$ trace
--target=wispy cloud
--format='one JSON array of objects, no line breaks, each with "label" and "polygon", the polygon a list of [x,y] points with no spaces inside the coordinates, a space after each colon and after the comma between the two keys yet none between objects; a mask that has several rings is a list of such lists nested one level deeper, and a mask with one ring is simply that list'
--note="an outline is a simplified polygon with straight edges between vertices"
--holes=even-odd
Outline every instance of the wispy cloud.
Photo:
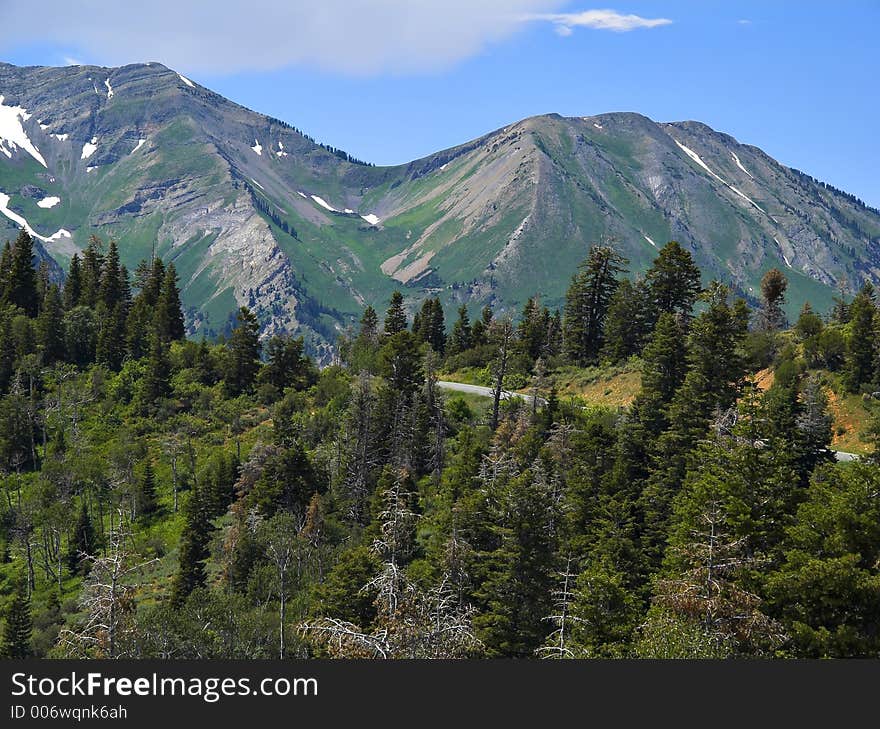
[{"label": "wispy cloud", "polygon": [[571,35],[575,28],[586,28],[619,32],[627,32],[639,29],[652,28],[671,24],[673,20],[665,18],[647,18],[632,14],[624,14],[608,9],[597,9],[568,13],[540,13],[524,16],[525,21],[545,21],[553,24],[557,33],[563,36]]},{"label": "wispy cloud", "polygon": [[736,21],[738,22],[737,23],[741,25],[751,25],[752,21],[749,19],[740,19]]},{"label": "wispy cloud", "polygon": [[66,64],[81,58],[108,66],[155,60],[190,74],[230,73],[301,66],[350,75],[411,74],[447,68],[519,33],[533,22],[549,22],[563,36],[581,27],[620,32],[669,24],[666,18],[649,19],[605,9],[561,13],[571,0],[335,0],[188,0],[156,0],[136,6],[117,0],[92,0],[81,4],[66,0],[40,0],[40,23],[34,22],[34,0],[2,0],[4,33],[0,34],[0,55],[18,45],[53,43]]},{"label": "wispy cloud", "polygon": [[339,0],[247,0],[156,0],[137,4],[115,0],[90,0],[86,3],[67,0],[41,0],[37,23],[33,0],[0,0],[3,32],[0,36],[0,58],[9,49],[34,43],[56,44],[59,58],[66,54],[109,66],[155,60],[190,74],[229,73],[300,66],[350,75],[403,74],[430,72],[450,67],[523,30],[522,15],[559,11],[567,0]]}]

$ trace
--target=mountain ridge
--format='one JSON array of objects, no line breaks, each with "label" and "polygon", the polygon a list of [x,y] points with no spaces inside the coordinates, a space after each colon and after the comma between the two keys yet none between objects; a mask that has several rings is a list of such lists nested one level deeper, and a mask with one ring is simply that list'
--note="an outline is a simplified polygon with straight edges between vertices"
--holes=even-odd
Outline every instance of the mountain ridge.
[{"label": "mountain ridge", "polygon": [[[703,269],[753,298],[763,271],[776,265],[789,274],[791,309],[809,300],[822,309],[838,287],[853,292],[863,281],[880,279],[880,214],[854,197],[779,163],[761,150],[697,121],[656,122],[634,111],[577,117],[547,114],[516,121],[469,141],[400,165],[372,166],[313,139],[288,123],[250,110],[199,85],[158,62],[118,67],[20,67],[0,63],[1,118],[16,119],[45,164],[18,145],[0,158],[0,191],[10,196],[9,209],[49,240],[39,241],[62,267],[92,233],[118,239],[124,262],[130,265],[155,251],[178,265],[190,332],[221,332],[238,304],[255,307],[266,332],[287,331],[304,334],[312,350],[327,358],[336,334],[354,320],[363,304],[379,304],[396,288],[403,287],[413,306],[423,296],[439,294],[448,310],[462,302],[513,311],[532,293],[558,305],[573,271],[590,243],[611,235],[636,274],[647,267],[658,246],[674,238],[690,249]],[[60,200],[49,208],[39,207],[39,195]],[[69,237],[50,238],[54,230],[67,230]],[[9,233],[16,226],[4,212]]]}]

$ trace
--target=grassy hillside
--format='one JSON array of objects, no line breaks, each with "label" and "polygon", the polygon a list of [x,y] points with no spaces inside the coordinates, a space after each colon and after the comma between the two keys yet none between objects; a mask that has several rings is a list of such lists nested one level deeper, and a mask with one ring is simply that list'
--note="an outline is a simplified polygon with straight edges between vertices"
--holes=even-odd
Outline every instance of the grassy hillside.
[{"label": "grassy hillside", "polygon": [[[567,366],[561,367],[550,374],[547,387],[555,387],[560,398],[567,402],[618,409],[629,406],[638,394],[641,383],[641,362],[635,358],[623,364],[582,368]],[[810,370],[811,374],[822,378],[830,412],[833,417],[833,436],[832,447],[836,450],[863,455],[870,453],[872,447],[862,439],[878,406],[872,398],[847,392],[839,374],[823,370]],[[491,387],[491,379],[483,369],[467,368],[441,374],[444,380]],[[757,387],[763,391],[769,390],[774,381],[774,371],[766,367],[753,373],[752,377]],[[484,400],[489,396],[467,395],[468,400],[472,403]],[[532,391],[528,388],[518,390],[527,394]]]}]

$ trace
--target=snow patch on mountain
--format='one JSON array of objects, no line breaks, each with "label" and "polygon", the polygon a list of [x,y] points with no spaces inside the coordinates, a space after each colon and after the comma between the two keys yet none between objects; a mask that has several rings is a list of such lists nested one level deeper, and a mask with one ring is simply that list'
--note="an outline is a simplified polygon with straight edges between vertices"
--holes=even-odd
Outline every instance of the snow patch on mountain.
[{"label": "snow patch on mountain", "polygon": [[0,94],[0,149],[7,157],[12,158],[12,153],[1,143],[6,142],[14,149],[20,147],[30,154],[33,158],[47,169],[47,165],[39,150],[28,137],[21,123],[32,116],[23,108],[19,106],[8,106],[4,104],[4,96]]},{"label": "snow patch on mountain", "polygon": [[107,78],[104,82],[107,89],[107,96],[108,100],[112,98],[114,94],[114,92],[110,83],[109,78]]},{"label": "snow patch on mountain", "polygon": [[740,160],[736,154],[731,151],[732,158],[739,169],[740,169],[751,178],[754,179],[754,177],[742,164]]},{"label": "snow patch on mountain", "polygon": [[183,76],[184,75],[178,73],[180,80],[188,86],[192,88],[195,88],[195,84],[187,78]]},{"label": "snow patch on mountain", "polygon": [[52,136],[56,138],[57,140],[61,141],[65,141],[68,139],[69,135],[68,133],[65,133],[61,134],[53,134]]},{"label": "snow patch on mountain", "polygon": [[735,187],[723,179],[708,167],[698,154],[673,138],[673,141],[696,163],[712,176],[733,191],[737,195],[752,205],[762,213],[767,214],[758,204]]},{"label": "snow patch on mountain", "polygon": [[69,231],[62,228],[52,235],[47,237],[42,236],[35,232],[26,219],[8,208],[8,204],[10,200],[10,196],[4,193],[0,192],[0,212],[5,216],[27,231],[30,235],[46,243],[58,240],[63,237],[72,237]]},{"label": "snow patch on mountain", "polygon": [[263,155],[262,154],[262,147],[259,142],[259,141],[255,139],[255,144],[250,148],[259,156]]},{"label": "snow patch on mountain", "polygon": [[93,155],[97,148],[97,144],[98,140],[97,137],[93,137],[90,142],[84,143],[81,154],[81,159],[87,159]]},{"label": "snow patch on mountain", "polygon": [[774,235],[773,239],[779,248],[783,259],[787,267],[792,268],[791,264],[787,256],[782,250],[781,244],[778,239]]},{"label": "snow patch on mountain", "polygon": [[46,242],[55,241],[59,240],[62,238],[72,238],[72,234],[67,230],[61,227],[57,232],[50,236],[46,240]]},{"label": "snow patch on mountain", "polygon": [[713,177],[726,185],[729,184],[708,167],[698,154],[673,138],[673,141],[697,164]]},{"label": "snow patch on mountain", "polygon": [[142,145],[146,143],[147,140],[144,138],[140,138],[131,153],[132,154],[138,151]]},{"label": "snow patch on mountain", "polygon": [[288,153],[284,151],[283,143],[279,140],[278,143],[278,150],[275,152],[276,156],[281,157],[287,157]]},{"label": "snow patch on mountain", "polygon": [[60,198],[56,196],[49,196],[44,198],[37,202],[38,207],[48,209],[53,207],[60,202]]},{"label": "snow patch on mountain", "polygon": [[767,213],[755,202],[750,198],[743,193],[733,185],[728,185],[732,191],[751,204],[761,212],[765,214]]},{"label": "snow patch on mountain", "polygon": [[371,225],[376,225],[380,222],[380,218],[374,214],[368,214],[366,215],[361,215],[362,219],[363,219]]},{"label": "snow patch on mountain", "polygon": [[647,242],[653,246],[653,247],[657,248],[657,246],[655,242],[648,236],[644,234],[643,235],[643,236]]},{"label": "snow patch on mountain", "polygon": [[258,183],[255,179],[251,178],[251,181],[258,187],[262,190],[266,190],[265,189],[259,182]]},{"label": "snow patch on mountain", "polygon": [[311,195],[311,197],[315,202],[329,211],[334,212],[340,212],[328,204],[325,200],[320,197],[315,195]]}]

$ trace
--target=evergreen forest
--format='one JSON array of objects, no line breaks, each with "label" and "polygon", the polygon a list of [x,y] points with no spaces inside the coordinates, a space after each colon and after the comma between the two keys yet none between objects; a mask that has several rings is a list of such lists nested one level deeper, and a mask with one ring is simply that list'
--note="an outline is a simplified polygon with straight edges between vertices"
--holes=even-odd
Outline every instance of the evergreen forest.
[{"label": "evergreen forest", "polygon": [[[573,274],[562,310],[549,310],[536,292],[516,313],[461,307],[445,312],[439,297],[413,301],[396,291],[382,312],[367,305],[357,325],[339,334],[336,363],[319,369],[299,336],[261,336],[261,322],[243,306],[229,335],[210,341],[186,329],[174,264],[155,258],[127,271],[115,242],[93,238],[59,282],[35,262],[32,238],[24,230],[0,254],[0,648],[8,658],[577,658],[878,657],[880,651],[880,431],[880,307],[871,284],[822,313],[805,306],[794,322],[785,315],[786,274],[767,270],[751,307],[722,281],[706,281],[687,249],[673,241],[661,248],[649,270],[636,275],[610,244],[595,244]],[[616,370],[636,373],[637,389],[626,404],[611,405],[566,395],[560,388],[560,374]],[[856,397],[868,414],[858,459],[834,447],[833,400]],[[456,392],[447,385],[468,375],[484,384],[483,394]]]}]

